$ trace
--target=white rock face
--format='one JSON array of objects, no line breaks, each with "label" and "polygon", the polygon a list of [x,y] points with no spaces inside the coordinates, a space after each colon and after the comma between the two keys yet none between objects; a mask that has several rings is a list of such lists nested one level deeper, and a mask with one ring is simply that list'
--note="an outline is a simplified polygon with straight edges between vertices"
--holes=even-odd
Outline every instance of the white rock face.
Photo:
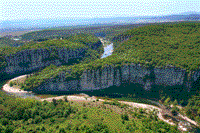
[{"label": "white rock face", "polygon": [[89,90],[93,90],[104,89],[113,86],[118,86],[118,87],[123,83],[138,83],[142,85],[145,90],[150,90],[152,85],[162,85],[166,86],[183,85],[189,88],[190,88],[192,83],[197,80],[200,76],[200,70],[188,73],[184,70],[179,69],[171,67],[172,68],[146,68],[141,66],[141,65],[136,64],[133,64],[129,65],[125,65],[120,68],[121,67],[118,67],[108,66],[102,69],[84,71],[80,79],[69,81],[65,81],[65,72],[62,72],[61,77],[63,77],[58,79],[57,83],[53,83],[49,82],[44,85],[41,85],[44,87],[39,87],[41,90],[42,88],[46,91],[50,90],[61,91],[80,90],[84,91]]},{"label": "white rock face", "polygon": [[71,49],[62,48],[58,48],[56,53],[57,53],[58,58],[50,60],[50,56],[53,51],[53,48],[49,48],[49,50],[45,49],[29,49],[23,50],[14,54],[7,56],[3,57],[6,59],[7,67],[5,68],[0,68],[1,69],[0,72],[5,71],[5,73],[11,75],[15,74],[19,74],[35,70],[36,69],[48,66],[51,64],[57,65],[58,66],[63,64],[64,63],[68,63],[68,60],[71,59],[75,58],[79,58],[83,57],[86,49],[78,49],[75,51]]},{"label": "white rock face", "polygon": [[173,85],[181,85],[183,84],[183,80],[185,73],[186,72],[182,70],[178,70],[174,68],[155,68],[154,70],[156,77],[155,83],[158,84],[165,85],[169,86],[168,85],[172,86]]}]

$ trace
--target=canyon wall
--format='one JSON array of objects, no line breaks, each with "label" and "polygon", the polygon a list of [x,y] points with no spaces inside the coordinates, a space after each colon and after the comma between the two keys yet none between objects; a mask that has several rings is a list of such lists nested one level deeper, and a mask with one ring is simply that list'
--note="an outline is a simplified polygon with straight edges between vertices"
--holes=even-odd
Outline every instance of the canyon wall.
[{"label": "canyon wall", "polygon": [[70,80],[66,80],[65,73],[65,72],[60,73],[59,78],[55,79],[49,80],[45,83],[41,85],[37,88],[35,88],[35,90],[46,91],[77,91],[75,90],[84,91],[88,91],[93,90],[104,89],[113,86],[118,86],[118,87],[122,84],[134,84],[138,83],[139,84],[146,90],[150,90],[152,87],[152,85],[173,86],[177,85],[181,85],[187,88],[187,92],[191,88],[191,84],[197,80],[200,76],[200,70],[188,72],[185,70],[173,67],[162,67],[158,68],[150,67],[144,67],[139,64],[131,64],[129,65],[124,65],[121,67],[109,66],[102,68],[104,69],[89,70],[85,70],[82,74],[80,78],[81,79]]},{"label": "canyon wall", "polygon": [[4,58],[6,62],[6,67],[2,68],[0,68],[0,72],[9,75],[20,74],[33,71],[37,69],[45,67],[51,65],[49,64],[53,64],[57,66],[68,63],[70,59],[80,59],[84,57],[86,52],[89,49],[84,48],[80,48],[75,50],[66,48],[60,48],[50,47],[47,49],[28,49],[20,51],[14,54],[10,54],[9,56],[4,56]]}]

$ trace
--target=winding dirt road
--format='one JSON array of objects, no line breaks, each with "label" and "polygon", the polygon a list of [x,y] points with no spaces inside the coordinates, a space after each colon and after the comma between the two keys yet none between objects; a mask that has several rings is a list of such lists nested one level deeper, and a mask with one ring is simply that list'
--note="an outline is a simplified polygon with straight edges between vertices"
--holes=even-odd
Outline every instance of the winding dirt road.
[{"label": "winding dirt road", "polygon": [[[163,121],[171,125],[175,125],[175,123],[171,122],[168,120],[164,119],[161,113],[162,111],[162,109],[158,107],[151,105],[146,104],[138,103],[123,101],[119,101],[117,102],[123,103],[129,105],[134,108],[140,108],[153,110],[154,109],[158,111],[158,118]],[[65,96],[61,96],[48,98],[43,98],[43,99],[36,97],[38,96],[33,96],[37,99],[41,101],[45,101],[44,100],[51,102],[54,99],[58,100],[59,99],[64,99],[64,97],[68,97],[66,98],[70,101],[84,101],[88,102],[89,101],[93,101],[97,99],[95,96],[91,97],[90,97],[87,95],[83,96],[85,95],[80,96],[74,95],[69,95]],[[31,92],[25,91],[24,91],[20,89],[14,87],[10,87],[9,84],[9,82],[15,80],[19,80],[28,75],[23,75],[18,77],[17,77],[13,79],[6,83],[3,87],[3,91],[8,92],[6,93],[21,94],[27,95]],[[180,117],[189,122],[197,126],[199,125],[194,121],[185,116],[182,116],[180,113],[179,115]],[[154,101],[148,100],[155,104],[159,104],[159,103]],[[100,99],[99,100],[100,102],[104,102],[106,100]]]}]

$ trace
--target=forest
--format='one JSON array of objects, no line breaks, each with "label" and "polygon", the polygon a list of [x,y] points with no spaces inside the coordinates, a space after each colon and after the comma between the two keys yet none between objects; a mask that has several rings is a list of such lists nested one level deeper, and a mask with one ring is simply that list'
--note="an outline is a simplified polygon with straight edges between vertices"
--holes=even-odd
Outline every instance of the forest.
[{"label": "forest", "polygon": [[89,103],[81,103],[71,102],[66,99],[64,100],[53,100],[53,102],[49,102],[45,101],[42,102],[31,99],[26,99],[16,98],[0,92],[0,132],[6,132],[4,133],[12,132],[17,133],[30,132],[34,133],[35,132],[84,132],[88,133],[99,132],[109,133],[114,132],[170,132],[177,133],[179,132],[176,126],[172,126],[165,123],[161,121],[157,118],[157,113],[155,110],[148,113],[148,110],[138,109],[136,108],[132,110],[127,107],[116,103],[112,105],[107,104],[106,102],[101,104],[97,104],[98,101],[94,101]]},{"label": "forest", "polygon": [[[0,48],[0,59],[1,73],[4,68],[11,66],[20,66],[29,67],[27,66],[34,62],[33,60],[37,60],[39,63],[39,56],[42,56],[42,62],[40,63],[44,63],[49,61],[58,60],[61,62],[76,63],[80,61],[94,60],[95,59],[100,58],[102,53],[103,53],[103,47],[100,41],[96,36],[87,34],[78,34],[73,36],[77,37],[73,39],[69,36],[68,38],[47,40],[41,42],[37,42],[33,41],[26,43],[24,45],[17,47],[12,47],[8,46]],[[59,53],[59,51],[68,51],[68,56],[67,54]],[[14,59],[17,55],[18,59]]]},{"label": "forest", "polygon": [[[58,75],[59,72],[69,70],[72,72],[68,75],[77,78],[81,75],[84,70],[90,70],[99,68],[103,68],[107,65],[113,65],[120,66],[124,64],[129,64],[133,63],[138,64],[138,63],[144,66],[151,67],[149,66],[158,67],[162,66],[171,65],[188,71],[195,70],[199,70],[200,62],[200,52],[199,48],[200,38],[200,23],[181,23],[179,24],[165,24],[157,26],[158,25],[140,27],[126,32],[122,34],[117,35],[112,40],[118,40],[122,37],[126,37],[127,39],[121,43],[115,48],[114,53],[110,56],[104,59],[99,59],[92,61],[88,63],[82,63],[70,66],[62,66],[58,67],[53,70],[48,68],[48,67],[38,74],[27,79],[25,86],[28,84],[35,82],[34,86],[41,84],[42,80],[41,79],[40,74],[45,75]],[[42,76],[50,78],[52,76]],[[66,78],[68,77],[66,72]]]},{"label": "forest", "polygon": [[[195,71],[200,69],[200,52],[199,48],[200,42],[200,23],[190,22],[182,22],[178,23],[169,23],[149,24],[130,26],[111,27],[99,29],[99,34],[105,34],[108,39],[114,44],[114,51],[112,55],[102,59],[100,59],[103,48],[98,38],[94,36],[94,29],[89,29],[81,34],[76,31],[79,29],[73,29],[75,33],[70,34],[63,30],[48,30],[32,32],[23,35],[22,38],[26,38],[29,40],[33,35],[33,41],[29,42],[22,46],[18,47],[6,47],[0,48],[0,56],[1,66],[7,66],[4,57],[17,52],[28,49],[48,49],[49,47],[62,48],[76,49],[83,48],[87,49],[86,57],[75,64],[71,64],[59,66],[51,65],[27,77],[24,84],[20,84],[23,90],[33,91],[33,89],[50,80],[56,81],[59,77],[61,72],[65,72],[65,80],[69,80],[80,79],[82,74],[85,70],[102,70],[109,65],[116,68],[120,68],[125,65],[135,64],[139,64],[146,68],[173,66],[179,69],[183,69],[189,72]],[[53,102],[42,102],[31,99],[22,99],[9,96],[0,91],[0,108],[4,109],[0,111],[0,132],[87,132],[156,132],[179,132],[176,126],[172,126],[165,123],[157,118],[157,111],[151,111],[147,113],[147,110],[137,109],[130,110],[127,106],[122,105],[115,101],[111,105],[106,102],[97,105],[98,101],[82,104],[66,100],[53,100]],[[183,92],[180,92],[180,95],[168,93],[171,89],[170,87],[158,88],[155,93],[152,91],[147,93],[158,94],[157,100],[164,101],[165,105],[168,106],[173,103],[182,105],[185,109],[180,111],[185,114],[190,118],[200,123],[200,93],[199,91],[200,85],[199,80],[192,84],[193,93],[187,93],[187,97],[181,97]],[[146,94],[141,94],[146,91],[141,91],[135,86],[136,90],[134,94],[145,98]],[[116,92],[121,89],[120,93],[126,90],[121,87],[111,89]],[[117,112],[113,108],[115,105],[122,113]],[[125,99],[130,94],[126,94],[123,99]],[[49,38],[40,41],[41,38]],[[53,38],[57,36],[57,39]]]}]

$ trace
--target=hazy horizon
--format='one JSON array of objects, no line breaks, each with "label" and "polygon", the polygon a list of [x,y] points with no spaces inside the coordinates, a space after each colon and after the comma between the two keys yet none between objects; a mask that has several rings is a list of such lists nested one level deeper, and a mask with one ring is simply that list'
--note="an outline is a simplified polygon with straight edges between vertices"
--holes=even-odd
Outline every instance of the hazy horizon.
[{"label": "hazy horizon", "polygon": [[199,4],[200,6],[200,1],[194,1],[188,0],[184,1],[178,0],[172,1],[174,0],[154,0],[150,1],[140,0],[126,0],[122,2],[118,0],[112,1],[106,1],[100,0],[96,2],[89,0],[79,0],[75,2],[71,0],[65,1],[62,0],[58,2],[57,1],[37,0],[33,2],[29,1],[21,0],[22,1],[16,0],[8,0],[6,1],[1,1],[2,7],[2,19],[0,16],[0,21],[35,20],[39,20],[43,19],[45,20],[52,19],[56,20],[69,19],[79,19],[112,18],[127,17],[160,16],[183,13],[188,12],[200,12]]}]

